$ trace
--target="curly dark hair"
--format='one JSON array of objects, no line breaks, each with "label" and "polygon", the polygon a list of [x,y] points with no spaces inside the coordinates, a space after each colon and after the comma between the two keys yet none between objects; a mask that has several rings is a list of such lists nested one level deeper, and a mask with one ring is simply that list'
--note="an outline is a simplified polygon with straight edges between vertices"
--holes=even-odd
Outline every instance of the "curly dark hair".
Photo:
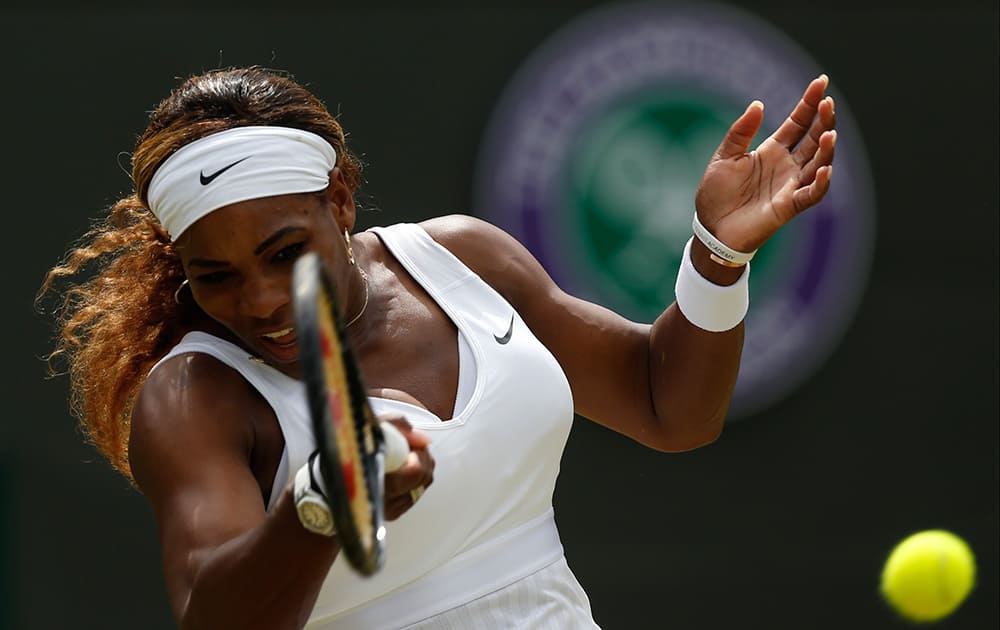
[{"label": "curly dark hair", "polygon": [[128,458],[128,445],[134,401],[150,369],[185,334],[207,318],[190,299],[175,301],[174,294],[185,278],[181,263],[167,233],[148,207],[148,183],[159,165],[181,147],[205,136],[231,128],[256,125],[282,126],[310,131],[325,138],[336,150],[337,164],[352,194],[356,194],[361,182],[361,163],[347,148],[343,128],[314,94],[285,74],[255,66],[213,71],[186,79],[152,112],[148,126],[136,144],[132,160],[133,193],[111,206],[106,217],[82,237],[61,262],[49,271],[39,292],[39,300],[53,290],[54,283],[97,266],[93,276],[66,288],[57,311],[57,347],[47,356],[52,373],[61,373],[56,364],[63,365],[71,380],[71,407],[87,437],[118,471],[132,481]]}]

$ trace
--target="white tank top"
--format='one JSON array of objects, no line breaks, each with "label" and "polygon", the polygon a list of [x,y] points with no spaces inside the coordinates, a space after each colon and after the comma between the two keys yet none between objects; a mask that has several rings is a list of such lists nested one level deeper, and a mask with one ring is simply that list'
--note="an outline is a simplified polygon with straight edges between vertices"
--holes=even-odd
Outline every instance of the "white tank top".
[{"label": "white tank top", "polygon": [[[398,628],[421,622],[421,627],[434,627],[432,617],[496,592],[534,574],[536,582],[544,569],[562,559],[562,548],[553,518],[552,497],[561,457],[573,418],[573,403],[568,381],[554,357],[533,335],[508,302],[417,225],[403,224],[373,229],[395,257],[454,322],[460,335],[460,384],[454,418],[443,420],[425,409],[397,401],[372,398],[375,413],[402,412],[413,425],[429,434],[436,465],[434,483],[415,507],[388,525],[385,568],[372,578],[360,578],[342,559],[335,562],[321,590],[307,628],[340,629]],[[239,372],[272,405],[284,436],[285,449],[271,495],[269,510],[289,478],[289,471],[298,470],[315,447],[308,419],[303,384],[266,365],[255,363],[239,347],[205,333],[191,332],[163,360],[187,351],[208,353]],[[577,597],[574,614],[594,628],[586,599],[568,568],[553,574],[564,589],[568,580]]]}]

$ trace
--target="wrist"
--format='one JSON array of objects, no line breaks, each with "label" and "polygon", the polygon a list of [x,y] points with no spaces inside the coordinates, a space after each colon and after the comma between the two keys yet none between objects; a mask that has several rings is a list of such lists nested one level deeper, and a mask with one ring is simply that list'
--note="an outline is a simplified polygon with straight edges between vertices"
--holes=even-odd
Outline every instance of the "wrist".
[{"label": "wrist", "polygon": [[736,327],[743,321],[749,307],[749,263],[738,269],[716,265],[720,269],[712,272],[721,274],[738,272],[739,276],[728,285],[717,283],[703,276],[694,266],[692,252],[698,239],[692,237],[685,247],[675,287],[676,304],[684,317],[691,323],[699,328],[711,332],[724,332]]},{"label": "wrist", "polygon": [[696,209],[692,221],[692,228],[694,235],[709,251],[709,259],[713,262],[724,267],[739,268],[750,262],[756,253],[756,248],[743,251],[735,249],[725,242],[716,237],[714,233],[702,224]]},{"label": "wrist", "polygon": [[318,452],[314,452],[307,461],[295,474],[293,496],[300,523],[308,531],[328,537],[333,537],[336,533],[331,511],[320,472]]},{"label": "wrist", "polygon": [[720,286],[729,286],[735,284],[743,275],[748,264],[743,264],[736,266],[723,265],[712,259],[712,251],[698,239],[691,239],[690,251],[690,261],[696,271],[706,280]]}]

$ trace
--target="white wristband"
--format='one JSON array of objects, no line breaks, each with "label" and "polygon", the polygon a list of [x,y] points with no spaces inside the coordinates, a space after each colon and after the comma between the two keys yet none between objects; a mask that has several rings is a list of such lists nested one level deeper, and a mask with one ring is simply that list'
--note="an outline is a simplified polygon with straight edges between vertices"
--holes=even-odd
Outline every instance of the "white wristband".
[{"label": "white wristband", "polygon": [[723,243],[719,240],[701,224],[696,211],[692,223],[692,228],[696,237],[713,253],[724,260],[735,265],[741,265],[749,262],[754,256],[757,250],[748,253],[736,251]]},{"label": "white wristband", "polygon": [[685,246],[675,288],[676,303],[686,319],[699,328],[712,332],[723,332],[736,327],[744,318],[748,310],[749,302],[749,281],[750,265],[746,264],[745,270],[734,285],[722,286],[711,282],[703,277],[694,267],[690,258],[693,236]]},{"label": "white wristband", "polygon": [[[318,451],[314,451],[303,465],[295,474],[293,488],[293,496],[300,521],[307,530],[326,536],[335,536],[336,530],[329,504],[328,494],[321,471]],[[390,423],[383,421],[380,425],[384,441],[384,468],[386,472],[394,472],[404,464],[409,453],[409,444],[406,438]],[[419,495],[414,496],[414,503]]]}]

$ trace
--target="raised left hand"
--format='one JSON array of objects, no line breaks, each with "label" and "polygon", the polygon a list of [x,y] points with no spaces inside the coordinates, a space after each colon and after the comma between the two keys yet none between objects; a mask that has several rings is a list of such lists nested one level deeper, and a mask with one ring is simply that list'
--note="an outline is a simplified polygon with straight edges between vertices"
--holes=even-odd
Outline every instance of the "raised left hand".
[{"label": "raised left hand", "polygon": [[732,125],[708,165],[696,195],[696,204],[699,220],[716,238],[737,251],[750,252],[760,247],[780,228],[797,215],[820,201],[829,189],[836,138],[833,97],[824,97],[829,78],[822,75],[812,81],[789,116],[773,134],[752,151],[748,151],[751,140],[762,124],[764,105],[755,100]]}]

